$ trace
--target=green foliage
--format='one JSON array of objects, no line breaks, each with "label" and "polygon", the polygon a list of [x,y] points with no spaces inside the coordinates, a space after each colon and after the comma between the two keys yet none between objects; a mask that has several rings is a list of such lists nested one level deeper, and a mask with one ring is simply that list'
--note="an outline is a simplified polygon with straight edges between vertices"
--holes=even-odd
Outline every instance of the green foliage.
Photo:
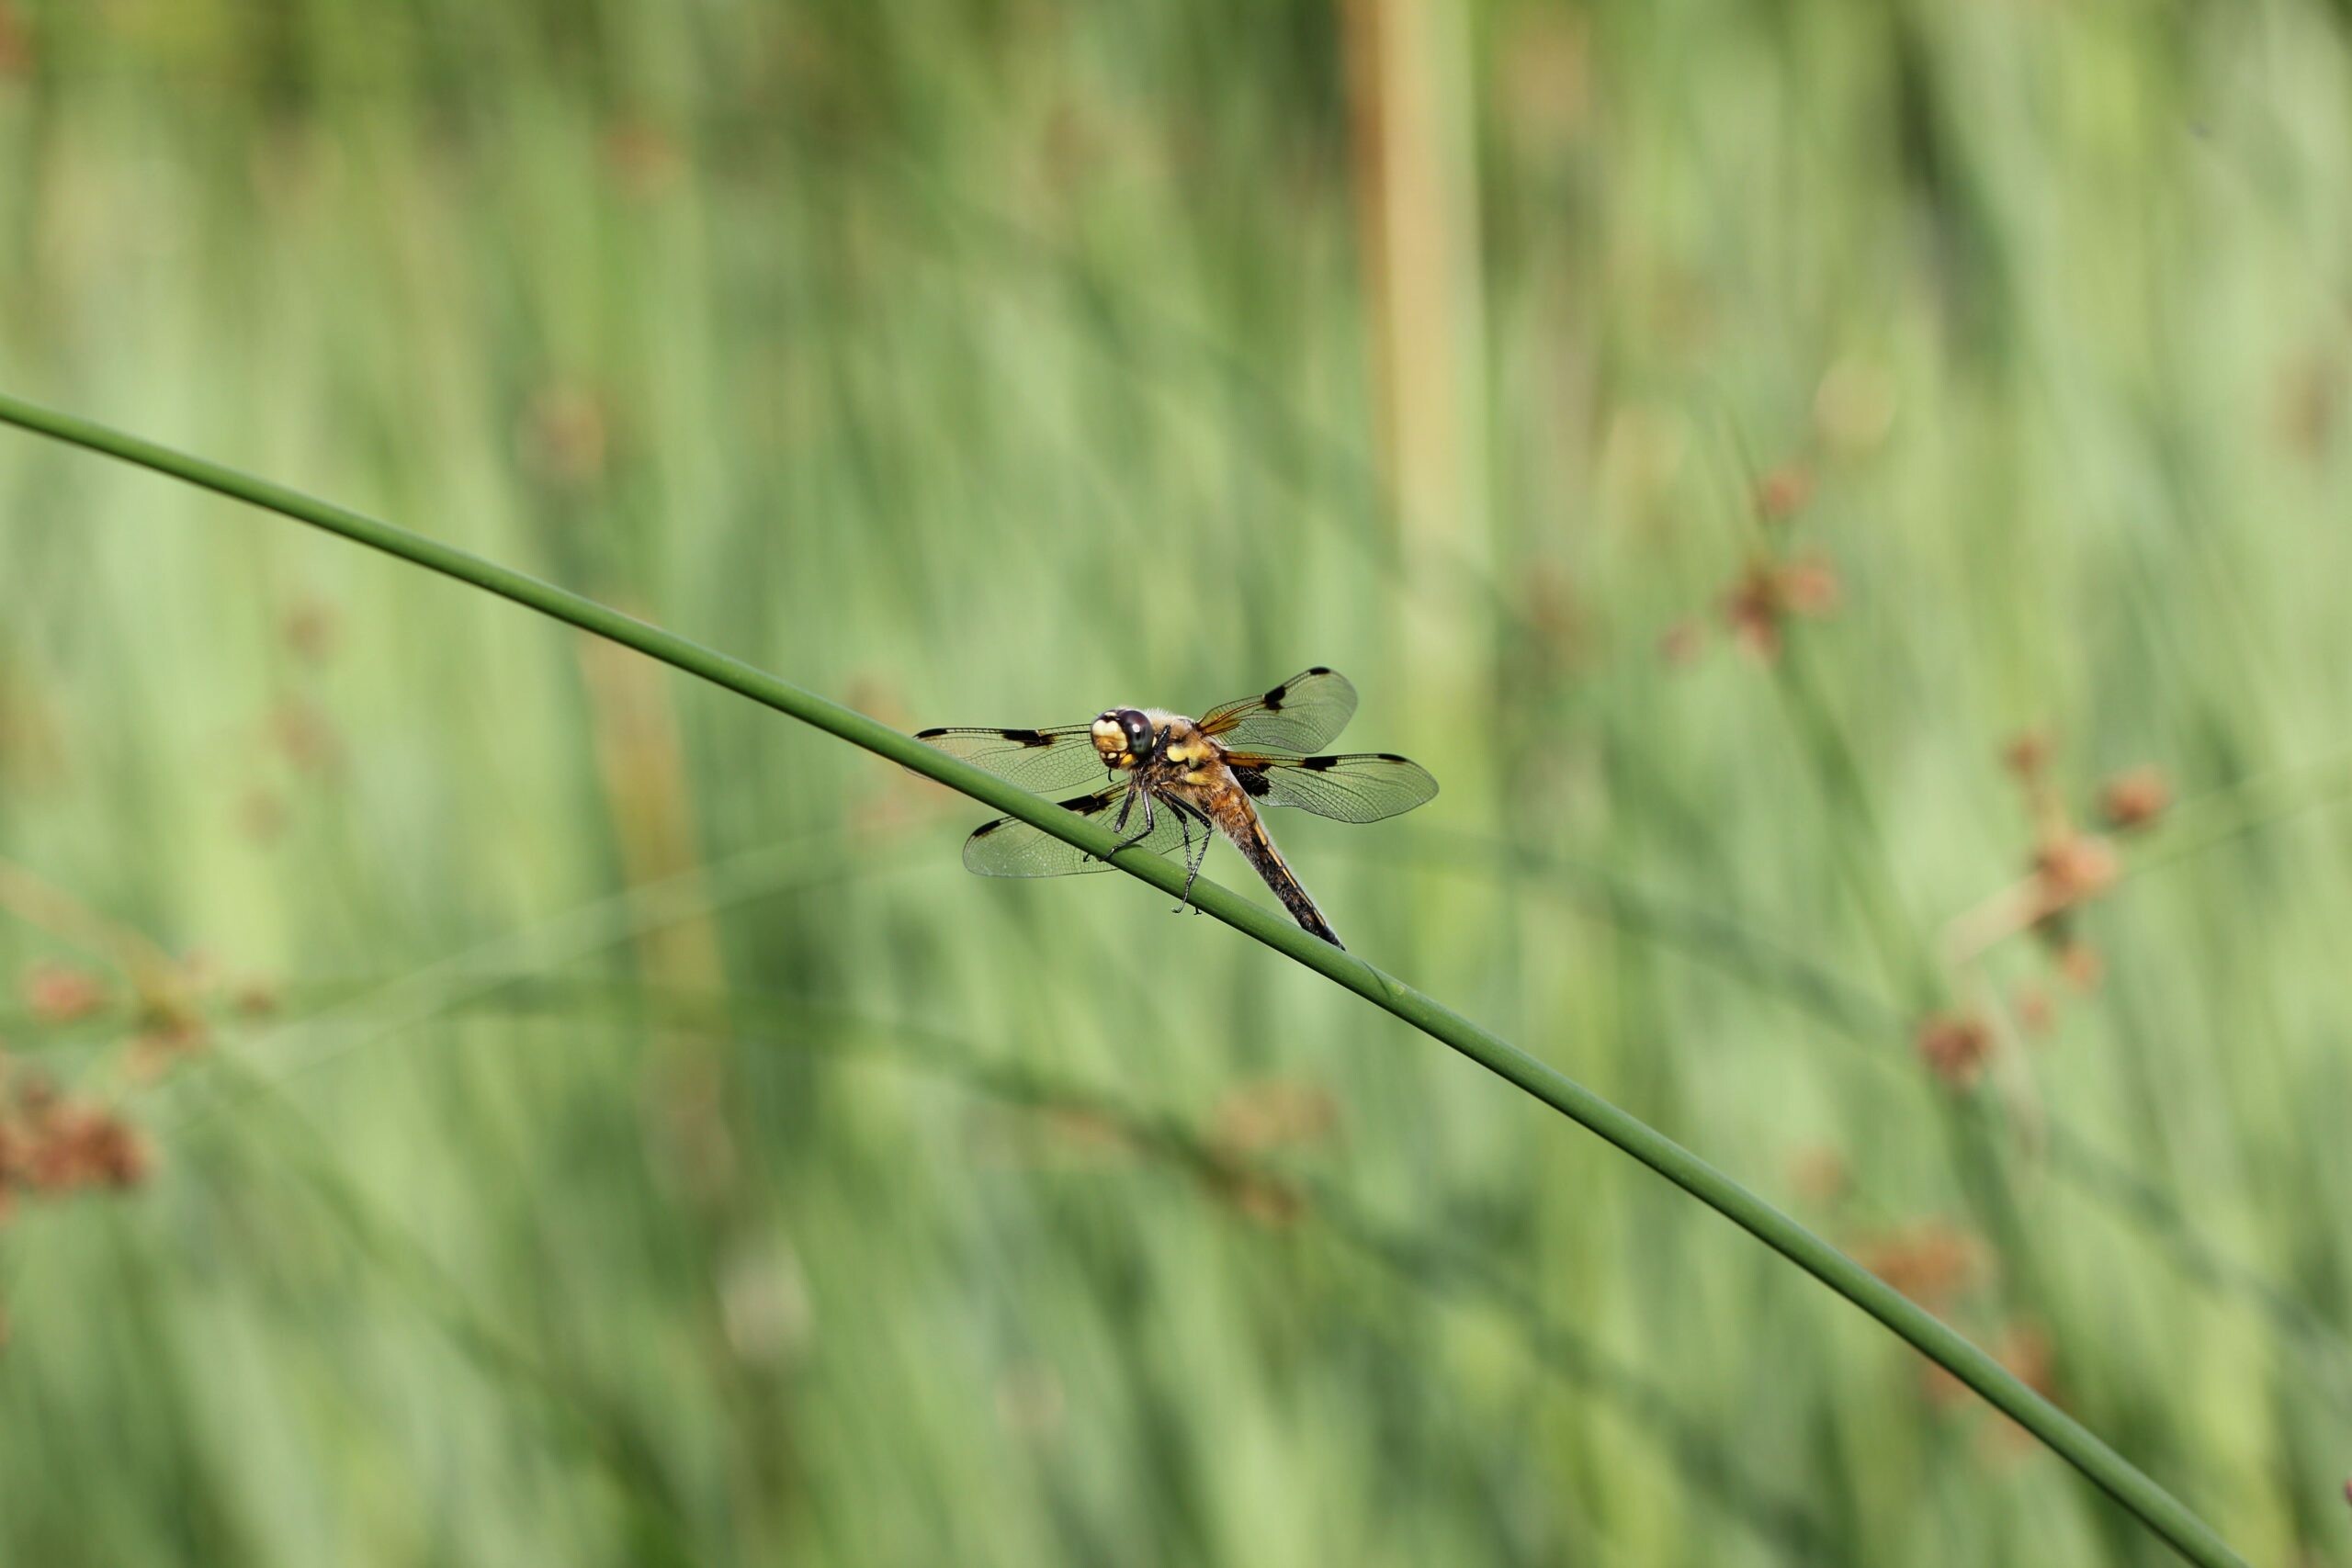
[{"label": "green foliage", "polygon": [[[27,46],[0,54],[0,220],[21,268],[0,299],[0,384],[413,524],[912,726],[1076,719],[1115,699],[1198,706],[1312,661],[1347,669],[1367,697],[1351,739],[1430,761],[1448,787],[1426,826],[1275,826],[1351,941],[1890,1269],[1938,1225],[1973,1259],[1937,1307],[1980,1343],[2041,1347],[2059,1400],[2266,1562],[2341,1552],[2346,1357],[2340,832],[2306,784],[2342,744],[2338,243],[2344,41],[2319,8],[2143,18],[2101,7],[1479,6],[1465,31],[1476,419],[1456,511],[1403,523],[1384,507],[1337,7],[353,7],[172,3],[12,10]],[[98,1021],[12,1027],[9,1044],[149,1130],[158,1164],[136,1196],[24,1202],[0,1239],[0,1556],[10,1562],[2143,1562],[2156,1549],[2060,1466],[1921,1382],[1917,1359],[1660,1187],[1308,977],[1121,883],[990,886],[955,863],[970,809],[722,694],[611,664],[506,607],[141,476],[11,442],[0,462],[0,857],[169,951],[283,992],[268,1018],[208,999],[209,1043],[145,1085]],[[2214,806],[2070,921],[2106,975],[2075,996],[2024,937],[1952,970],[1943,928],[2015,880],[2032,835],[1997,753],[2035,724],[2078,818],[2096,779],[2145,761]],[[1768,668],[1711,632],[1686,665],[1660,639],[1716,610],[1753,550],[1746,453],[1813,486],[1774,547],[1834,561],[1843,592]],[[1911,1050],[1923,1012],[2005,1012],[2027,982],[2059,994],[2054,1023],[1955,1094]],[[12,919],[0,962],[89,961],[86,934]]]}]

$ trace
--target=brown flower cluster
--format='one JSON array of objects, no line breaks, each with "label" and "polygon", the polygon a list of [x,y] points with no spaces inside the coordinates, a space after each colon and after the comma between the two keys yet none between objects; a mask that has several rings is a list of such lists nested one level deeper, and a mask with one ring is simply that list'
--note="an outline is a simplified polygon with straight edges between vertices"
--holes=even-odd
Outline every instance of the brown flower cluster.
[{"label": "brown flower cluster", "polygon": [[86,970],[57,961],[46,960],[34,963],[25,973],[22,983],[23,1000],[28,1012],[37,1020],[46,1023],[68,1022],[101,1012],[110,1004],[105,983]]},{"label": "brown flower cluster", "polygon": [[1756,558],[1725,593],[1719,607],[1723,621],[1738,644],[1767,663],[1780,655],[1788,622],[1796,617],[1820,618],[1835,611],[1840,596],[1840,583],[1835,570],[1824,557],[1814,556],[1785,559],[1769,556]]},{"label": "brown flower cluster", "polygon": [[[1717,599],[1716,616],[1736,643],[1766,663],[1780,656],[1792,620],[1825,617],[1837,609],[1842,594],[1839,574],[1826,556],[1816,552],[1794,553],[1785,546],[1786,534],[1813,500],[1816,482],[1813,469],[1802,461],[1792,461],[1774,468],[1757,481],[1750,498],[1756,518],[1769,530],[1769,539]],[[1702,624],[1694,619],[1670,626],[1659,640],[1660,656],[1671,665],[1685,665],[1695,660],[1702,647]]]},{"label": "brown flower cluster", "polygon": [[1957,1298],[1982,1277],[1984,1260],[1983,1250],[1973,1236],[1941,1220],[1923,1220],[1855,1241],[1849,1248],[1859,1262],[1892,1287],[1931,1313],[1944,1315]]},{"label": "brown flower cluster", "polygon": [[130,1066],[141,1079],[156,1077],[175,1059],[201,1048],[209,1037],[195,999],[206,984],[201,957],[176,964],[161,964],[120,992],[90,970],[57,960],[38,960],[24,972],[20,994],[28,1014],[40,1024],[65,1024],[101,1014],[120,1004],[131,1011]]},{"label": "brown flower cluster", "polygon": [[[2021,931],[2030,933],[2048,955],[2060,981],[2077,993],[2096,988],[2104,975],[2103,956],[2081,933],[2079,912],[2112,888],[2124,872],[2120,842],[2159,820],[2169,807],[2171,791],[2164,775],[2154,767],[2137,767],[2109,777],[2096,793],[2097,829],[2082,827],[2053,777],[2052,744],[2036,730],[2018,737],[2003,751],[2004,763],[2020,788],[2033,831],[2024,877],[1951,922],[1946,935],[1946,957],[1955,973],[1973,967],[1995,946]],[[1939,1020],[1924,1028],[1918,1043],[1928,1065],[1950,1083],[1972,1082],[1990,1038],[1962,1031],[1951,1020]],[[2056,1018],[2052,991],[2037,980],[2019,984],[2011,999],[2018,1028],[2029,1036],[2048,1033]]]},{"label": "brown flower cluster", "polygon": [[[1928,1218],[1849,1241],[1847,1249],[1868,1269],[1928,1312],[1949,1321],[1964,1298],[1990,1280],[1994,1258],[1976,1236],[1945,1221]],[[1995,1359],[2015,1377],[2045,1398],[2056,1400],[2052,1348],[2047,1335],[2029,1322],[2010,1321],[1984,1342]],[[1939,1363],[1920,1358],[1921,1393],[1932,1406],[1957,1414],[1983,1407],[1977,1395]],[[2023,1429],[2005,1418],[1984,1433],[1997,1452],[2014,1453],[2033,1444]]]},{"label": "brown flower cluster", "polygon": [[2099,795],[2100,813],[2109,828],[2120,832],[2129,832],[2153,824],[2170,805],[2170,788],[2162,772],[2152,766],[2141,766],[2112,777],[2102,785]]},{"label": "brown flower cluster", "polygon": [[1915,1044],[1922,1062],[1939,1081],[1955,1089],[1972,1087],[1982,1073],[1994,1047],[1994,1035],[1983,1018],[1963,1012],[1932,1015],[1918,1030]]},{"label": "brown flower cluster", "polygon": [[2145,765],[2112,776],[2098,791],[2098,810],[2106,832],[2092,831],[2078,825],[2052,777],[2052,750],[2046,736],[2031,732],[2012,742],[2004,755],[2022,791],[2036,830],[2019,919],[2052,954],[2063,976],[2078,990],[2095,987],[2104,968],[2098,954],[2076,931],[2075,912],[2109,890],[2122,874],[2116,837],[2144,829],[2159,819],[2171,801],[2168,784],[2160,771]]},{"label": "brown flower cluster", "polygon": [[0,1082],[0,1218],[5,1218],[19,1199],[55,1198],[87,1190],[120,1190],[139,1185],[149,1172],[151,1157],[144,1141],[128,1122],[103,1107],[62,1095],[38,1075],[10,1072]]},{"label": "brown flower cluster", "polygon": [[1804,509],[1814,494],[1815,479],[1812,471],[1801,464],[1790,463],[1775,468],[1758,481],[1753,493],[1757,513],[1767,522],[1777,523],[1788,521]]}]

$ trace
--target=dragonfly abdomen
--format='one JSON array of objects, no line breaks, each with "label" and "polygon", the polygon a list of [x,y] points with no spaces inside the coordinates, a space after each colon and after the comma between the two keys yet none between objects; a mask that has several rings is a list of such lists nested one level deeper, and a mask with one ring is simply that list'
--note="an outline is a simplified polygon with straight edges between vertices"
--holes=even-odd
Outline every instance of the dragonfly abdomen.
[{"label": "dragonfly abdomen", "polygon": [[1343,950],[1345,946],[1309,894],[1287,864],[1255,810],[1243,800],[1236,798],[1238,792],[1218,801],[1214,816],[1219,828],[1277,897],[1302,929]]}]

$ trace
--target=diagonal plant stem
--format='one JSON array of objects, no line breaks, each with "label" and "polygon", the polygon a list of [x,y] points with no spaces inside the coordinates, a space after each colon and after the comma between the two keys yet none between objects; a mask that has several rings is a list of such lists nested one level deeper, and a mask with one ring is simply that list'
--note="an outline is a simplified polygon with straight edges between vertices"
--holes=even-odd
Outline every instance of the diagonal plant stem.
[{"label": "diagonal plant stem", "polygon": [[[1191,890],[1191,901],[1208,914],[1382,1008],[1563,1113],[1709,1205],[1877,1320],[2009,1416],[2194,1563],[2243,1568],[2243,1559],[2187,1506],[2075,1420],[2033,1392],[1981,1349],[1808,1229],[1681,1145],[1535,1058],[1411,987],[1217,885],[1202,879]],[[0,394],[0,421],[159,472],[306,524],[487,591],[692,673],[916,772],[1087,852],[1172,897],[1183,893],[1182,869],[1147,851],[1116,848],[1112,831],[888,727],[732,658],[537,578],[298,491],[88,421]]]}]

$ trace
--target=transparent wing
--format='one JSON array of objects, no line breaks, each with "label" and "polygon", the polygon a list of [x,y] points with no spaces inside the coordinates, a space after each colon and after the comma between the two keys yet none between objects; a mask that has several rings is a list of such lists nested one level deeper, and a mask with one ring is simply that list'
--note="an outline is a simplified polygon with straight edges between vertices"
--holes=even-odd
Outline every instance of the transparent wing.
[{"label": "transparent wing", "polygon": [[1256,805],[1296,807],[1332,819],[1355,823],[1376,821],[1406,812],[1428,801],[1438,793],[1438,784],[1429,773],[1406,758],[1387,753],[1320,756],[1294,759],[1235,751],[1227,760],[1237,781]]},{"label": "transparent wing", "polygon": [[[966,841],[963,857],[967,869],[984,876],[1040,877],[1093,873],[1110,869],[1106,863],[1019,819],[1004,816],[983,824]],[[1205,822],[1161,796],[1155,801],[1155,827],[1138,844],[1149,852],[1174,853],[1185,844],[1187,832],[1194,845],[1212,830]],[[1091,795],[1057,803],[1065,809],[1111,824],[1128,791],[1123,783]],[[1139,799],[1123,831],[1131,834],[1140,831],[1143,805]]]},{"label": "transparent wing", "polygon": [[1199,721],[1201,728],[1230,748],[1306,753],[1328,745],[1341,732],[1356,709],[1358,698],[1351,682],[1329,668],[1316,667],[1293,677],[1258,696],[1231,702],[1212,710]]},{"label": "transparent wing", "polygon": [[1091,725],[1076,725],[1049,729],[974,728],[922,729],[914,739],[981,767],[1025,789],[1040,793],[1069,788],[1101,777],[1109,771],[1091,740]]}]

